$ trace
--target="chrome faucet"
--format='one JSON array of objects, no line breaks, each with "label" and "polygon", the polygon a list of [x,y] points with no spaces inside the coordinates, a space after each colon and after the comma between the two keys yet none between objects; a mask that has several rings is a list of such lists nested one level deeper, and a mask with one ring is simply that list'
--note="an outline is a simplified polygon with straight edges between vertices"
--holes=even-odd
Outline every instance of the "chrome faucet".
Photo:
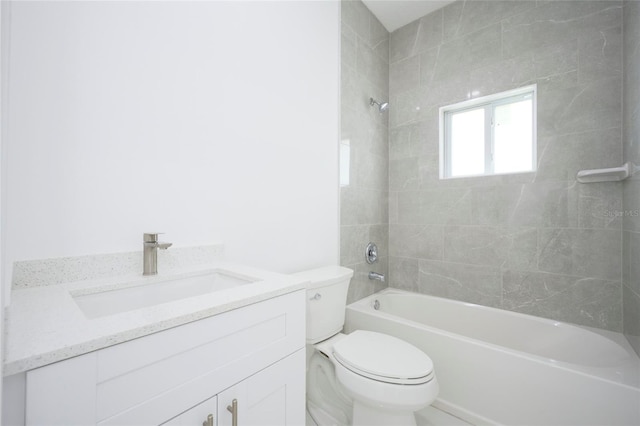
[{"label": "chrome faucet", "polygon": [[165,250],[170,247],[173,243],[163,243],[158,241],[158,235],[161,233],[143,233],[143,275],[157,275],[157,250],[161,249]]},{"label": "chrome faucet", "polygon": [[384,274],[382,274],[375,272],[371,271],[370,273],[369,271],[368,278],[371,280],[378,280],[382,282],[385,282],[385,278]]}]

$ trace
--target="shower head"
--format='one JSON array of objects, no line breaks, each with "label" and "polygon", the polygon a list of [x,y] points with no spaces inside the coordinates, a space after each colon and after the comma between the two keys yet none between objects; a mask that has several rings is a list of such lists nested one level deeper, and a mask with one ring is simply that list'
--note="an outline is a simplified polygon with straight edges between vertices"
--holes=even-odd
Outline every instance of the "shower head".
[{"label": "shower head", "polygon": [[370,106],[377,105],[380,113],[382,113],[388,109],[389,107],[389,102],[383,102],[381,103],[377,101],[372,98],[370,98]]}]

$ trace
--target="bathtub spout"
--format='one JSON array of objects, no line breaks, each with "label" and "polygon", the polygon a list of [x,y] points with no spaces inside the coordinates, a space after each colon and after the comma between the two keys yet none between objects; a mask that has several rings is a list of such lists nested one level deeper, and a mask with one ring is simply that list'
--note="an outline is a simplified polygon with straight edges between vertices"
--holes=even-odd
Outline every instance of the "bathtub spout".
[{"label": "bathtub spout", "polygon": [[382,282],[385,282],[385,278],[384,274],[382,274],[375,272],[371,271],[370,273],[369,271],[368,278],[371,280],[378,280]]}]

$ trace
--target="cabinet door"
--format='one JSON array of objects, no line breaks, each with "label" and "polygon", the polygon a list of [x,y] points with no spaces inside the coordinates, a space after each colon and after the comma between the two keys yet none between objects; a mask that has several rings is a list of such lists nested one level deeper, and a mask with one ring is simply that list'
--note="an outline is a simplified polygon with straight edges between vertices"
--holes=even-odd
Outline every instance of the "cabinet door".
[{"label": "cabinet door", "polygon": [[305,424],[305,350],[301,349],[287,357],[226,390],[218,395],[218,426],[232,426],[233,416],[229,409],[232,405],[234,398],[237,402],[237,426],[299,426]]},{"label": "cabinet door", "polygon": [[163,426],[216,426],[217,424],[216,420],[217,414],[216,412],[217,408],[217,397],[215,396],[211,398],[164,423]]}]

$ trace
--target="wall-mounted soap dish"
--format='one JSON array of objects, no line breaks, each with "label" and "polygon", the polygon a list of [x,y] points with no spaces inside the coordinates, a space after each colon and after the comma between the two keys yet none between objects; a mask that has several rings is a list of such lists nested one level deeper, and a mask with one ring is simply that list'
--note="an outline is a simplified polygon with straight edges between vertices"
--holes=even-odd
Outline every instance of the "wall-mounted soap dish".
[{"label": "wall-mounted soap dish", "polygon": [[630,162],[628,162],[619,167],[597,169],[583,170],[579,171],[576,176],[576,180],[581,183],[613,182],[617,181],[621,181],[631,176],[638,171],[639,167]]}]

